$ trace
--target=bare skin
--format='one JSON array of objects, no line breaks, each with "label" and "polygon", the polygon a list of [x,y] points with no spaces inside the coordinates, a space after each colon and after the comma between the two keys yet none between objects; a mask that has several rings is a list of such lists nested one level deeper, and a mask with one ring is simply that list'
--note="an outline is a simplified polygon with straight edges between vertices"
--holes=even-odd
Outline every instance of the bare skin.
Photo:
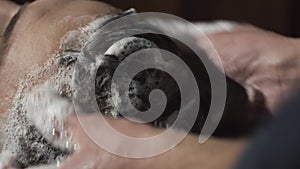
[{"label": "bare skin", "polygon": [[257,89],[263,93],[267,103],[268,108],[274,113],[278,110],[297,88],[299,83],[300,77],[299,68],[300,70],[300,49],[299,51],[300,40],[286,37],[248,25],[249,26],[241,26],[232,32],[223,32],[207,36],[212,42],[221,58],[226,74],[238,82],[244,85],[249,85]]}]

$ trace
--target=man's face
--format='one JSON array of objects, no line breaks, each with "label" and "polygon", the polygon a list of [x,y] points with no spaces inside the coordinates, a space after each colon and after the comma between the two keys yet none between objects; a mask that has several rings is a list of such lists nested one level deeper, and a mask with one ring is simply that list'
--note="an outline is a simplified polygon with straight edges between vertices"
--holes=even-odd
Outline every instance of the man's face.
[{"label": "man's face", "polygon": [[119,10],[101,2],[86,0],[39,0],[21,7],[13,6],[12,13],[18,13],[17,16],[8,15],[12,20],[2,36],[0,71],[0,96],[1,100],[0,107],[0,114],[4,113],[9,108],[18,88],[18,84],[23,77],[35,66],[43,64],[59,50],[60,40],[69,31],[78,29],[86,25],[92,21],[107,14],[115,13],[119,11]]}]

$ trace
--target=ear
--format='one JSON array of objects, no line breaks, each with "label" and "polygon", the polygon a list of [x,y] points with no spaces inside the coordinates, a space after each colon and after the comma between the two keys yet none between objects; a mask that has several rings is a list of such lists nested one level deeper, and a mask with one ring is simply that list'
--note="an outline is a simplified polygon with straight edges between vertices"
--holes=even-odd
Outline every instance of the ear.
[{"label": "ear", "polygon": [[0,0],[0,29],[1,37],[3,33],[11,18],[13,17],[20,7],[20,6],[16,4],[13,2],[6,0]]}]

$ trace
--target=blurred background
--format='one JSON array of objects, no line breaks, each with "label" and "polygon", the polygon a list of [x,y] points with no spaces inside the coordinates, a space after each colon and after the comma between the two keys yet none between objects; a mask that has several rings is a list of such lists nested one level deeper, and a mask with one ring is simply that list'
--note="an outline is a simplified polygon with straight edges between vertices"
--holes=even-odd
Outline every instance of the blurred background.
[{"label": "blurred background", "polygon": [[[271,30],[289,36],[300,37],[300,0],[102,0],[105,2],[126,10],[131,7],[135,8],[140,12],[161,12],[173,14],[191,21],[207,21],[220,19],[224,19],[250,23],[265,29]],[[18,3],[23,3],[27,0],[14,0]]]}]

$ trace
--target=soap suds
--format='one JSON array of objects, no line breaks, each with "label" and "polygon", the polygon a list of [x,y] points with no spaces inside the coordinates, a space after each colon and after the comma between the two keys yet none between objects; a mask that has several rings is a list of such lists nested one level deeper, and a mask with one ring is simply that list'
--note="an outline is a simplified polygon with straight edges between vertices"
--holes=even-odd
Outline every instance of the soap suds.
[{"label": "soap suds", "polygon": [[[72,85],[74,68],[73,64],[85,43],[99,27],[103,23],[110,17],[105,17],[92,22],[88,25],[79,29],[68,32],[61,40],[59,51],[52,56],[47,62],[40,66],[33,66],[31,70],[18,85],[18,89],[14,98],[12,108],[6,112],[7,120],[3,128],[6,138],[4,143],[2,157],[9,153],[19,167],[24,168],[30,166],[55,163],[64,159],[70,152],[71,140],[61,139],[57,139],[56,133],[63,133],[63,122],[70,113],[74,113],[72,105],[72,101],[74,90]],[[4,165],[5,159],[0,157],[0,165]],[[55,128],[57,130],[54,136],[52,130]],[[53,122],[58,123],[53,127]]]}]

